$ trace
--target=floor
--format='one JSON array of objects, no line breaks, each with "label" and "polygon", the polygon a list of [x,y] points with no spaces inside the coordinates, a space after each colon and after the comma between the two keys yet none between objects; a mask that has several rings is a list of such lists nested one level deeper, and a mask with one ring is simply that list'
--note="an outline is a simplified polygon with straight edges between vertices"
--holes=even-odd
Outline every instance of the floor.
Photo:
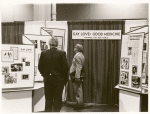
[{"label": "floor", "polygon": [[103,105],[92,103],[85,103],[83,109],[78,110],[74,110],[74,108],[76,104],[77,103],[72,103],[66,102],[68,103],[63,103],[63,105],[61,109],[61,112],[119,112],[119,107],[116,105]]},{"label": "floor", "polygon": [[[116,105],[103,105],[92,103],[84,103],[84,107],[82,109],[78,110],[74,110],[76,103],[74,102],[63,102],[62,107],[60,112],[119,112],[119,107]],[[41,111],[39,112],[35,112],[38,113],[43,112],[45,111]]]}]

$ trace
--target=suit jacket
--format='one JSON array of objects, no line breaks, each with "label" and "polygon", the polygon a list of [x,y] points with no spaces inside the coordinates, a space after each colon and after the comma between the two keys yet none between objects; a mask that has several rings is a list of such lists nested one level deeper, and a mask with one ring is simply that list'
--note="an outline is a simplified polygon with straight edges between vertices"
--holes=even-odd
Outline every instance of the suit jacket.
[{"label": "suit jacket", "polygon": [[82,74],[82,72],[80,71],[82,71],[85,60],[85,59],[84,55],[80,52],[76,53],[76,54],[73,59],[72,64],[70,68],[70,73],[71,75],[74,71],[75,73],[75,78],[81,78]]},{"label": "suit jacket", "polygon": [[68,66],[66,57],[66,53],[65,51],[57,50],[57,48],[54,48],[54,47],[50,49],[45,51],[41,52],[41,55],[39,61],[38,67],[39,71],[43,77],[50,76],[50,74],[51,74],[56,77],[56,79],[60,80],[64,80],[66,82],[68,78]]}]

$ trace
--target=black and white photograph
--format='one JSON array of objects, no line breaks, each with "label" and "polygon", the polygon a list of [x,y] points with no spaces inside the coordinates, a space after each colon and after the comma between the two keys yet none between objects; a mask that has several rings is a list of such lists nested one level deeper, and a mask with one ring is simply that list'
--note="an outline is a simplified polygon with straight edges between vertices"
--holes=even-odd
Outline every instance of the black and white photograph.
[{"label": "black and white photograph", "polygon": [[121,58],[121,69],[129,69],[129,58]]},{"label": "black and white photograph", "polygon": [[2,62],[13,62],[14,60],[14,56],[13,53],[14,55],[13,51],[6,50],[2,50],[1,57]]},{"label": "black and white photograph", "polygon": [[1,58],[2,100],[2,105],[0,109],[2,109],[2,114],[9,113],[53,113],[57,112],[64,113],[91,113],[95,112],[99,114],[108,113],[136,112],[137,113],[143,112],[147,113],[150,112],[149,107],[150,101],[149,97],[150,89],[148,84],[150,80],[149,77],[149,33],[150,7],[149,0],[118,0],[114,1],[108,0],[104,2],[100,0],[80,3],[82,1],[74,1],[77,3],[60,3],[56,0],[55,3],[50,0],[45,0],[40,2],[22,3],[22,1],[12,0],[2,0],[0,12],[1,20]]},{"label": "black and white photograph", "polygon": [[140,86],[140,77],[136,76],[132,76],[132,84],[131,84],[133,88],[139,88]]},{"label": "black and white photograph", "polygon": [[21,63],[14,63],[16,64],[11,64],[11,72],[14,72],[23,71],[23,64]]},{"label": "black and white photograph", "polygon": [[35,66],[34,69],[34,76],[38,75],[37,74],[37,66]]},{"label": "black and white photograph", "polygon": [[22,74],[22,80],[29,80],[29,74]]},{"label": "black and white photograph", "polygon": [[22,62],[26,62],[26,57],[22,57],[21,60]]},{"label": "black and white photograph", "polygon": [[146,47],[146,43],[143,43],[143,51],[146,51],[147,45]]},{"label": "black and white photograph", "polygon": [[25,66],[30,66],[30,62],[28,61],[26,61],[25,64]]},{"label": "black and white photograph", "polygon": [[48,48],[47,43],[46,45],[46,41],[42,40],[40,40],[40,43],[41,51],[47,50]]},{"label": "black and white photograph", "polygon": [[37,40],[31,40],[32,42],[35,46],[35,48],[38,48],[38,45]]},{"label": "black and white photograph", "polygon": [[4,75],[4,83],[7,84],[16,84],[17,82],[17,73],[10,73],[6,75]]},{"label": "black and white photograph", "polygon": [[9,73],[9,67],[2,67],[1,71],[2,69],[2,75],[7,74],[5,73]]},{"label": "black and white photograph", "polygon": [[14,60],[18,60],[18,55],[19,57],[18,52],[18,47],[10,47],[10,50],[13,51],[14,55]]},{"label": "black and white photograph", "polygon": [[132,53],[132,47],[128,47],[128,55],[131,55]]},{"label": "black and white photograph", "polygon": [[120,84],[128,86],[129,81],[128,78],[129,72],[123,71],[121,71],[120,74]]},{"label": "black and white photograph", "polygon": [[138,66],[136,65],[132,65],[132,75],[137,75],[138,70]]}]

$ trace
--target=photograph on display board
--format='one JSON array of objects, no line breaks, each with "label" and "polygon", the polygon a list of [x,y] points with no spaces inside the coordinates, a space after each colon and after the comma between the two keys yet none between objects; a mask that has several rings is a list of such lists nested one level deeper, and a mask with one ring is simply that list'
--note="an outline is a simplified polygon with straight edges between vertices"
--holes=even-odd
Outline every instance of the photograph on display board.
[{"label": "photograph on display board", "polygon": [[143,51],[146,51],[146,43],[143,43]]},{"label": "photograph on display board", "polygon": [[33,67],[35,68],[34,70],[34,74],[36,77],[37,73],[37,66]]},{"label": "photograph on display board", "polygon": [[134,88],[139,88],[140,86],[140,77],[136,76],[132,76],[132,82],[131,86]]},{"label": "photograph on display board", "polygon": [[40,40],[40,43],[41,51],[47,50],[48,48],[47,44],[46,46],[46,41],[42,40]]},{"label": "photograph on display board", "polygon": [[9,67],[2,67],[2,75],[7,74],[5,73],[9,73]]},{"label": "photograph on display board", "polygon": [[18,47],[10,47],[10,50],[13,51],[14,55],[14,60],[18,60]]},{"label": "photograph on display board", "polygon": [[121,58],[121,69],[129,69],[129,58]]},{"label": "photograph on display board", "polygon": [[23,71],[23,64],[21,63],[14,63],[16,64],[11,64],[11,70],[12,72],[19,71]]},{"label": "photograph on display board", "polygon": [[146,67],[146,63],[142,63],[142,73],[145,73]]},{"label": "photograph on display board", "polygon": [[22,80],[29,80],[29,74],[22,74]]},{"label": "photograph on display board", "polygon": [[132,75],[137,75],[138,70],[138,66],[136,65],[132,65]]},{"label": "photograph on display board", "polygon": [[132,53],[132,47],[128,47],[128,55],[131,55]]},{"label": "photograph on display board", "polygon": [[26,57],[22,57],[21,60],[22,62],[26,62]]},{"label": "photograph on display board", "polygon": [[128,80],[129,72],[123,71],[121,71],[120,74],[120,84],[128,86]]},{"label": "photograph on display board", "polygon": [[7,84],[16,84],[17,82],[17,73],[9,73],[5,75],[4,76],[4,83]]},{"label": "photograph on display board", "polygon": [[26,66],[30,66],[30,62],[25,62]]},{"label": "photograph on display board", "polygon": [[13,62],[14,60],[14,58],[13,51],[6,50],[2,50],[1,57],[2,62]]},{"label": "photograph on display board", "polygon": [[36,49],[38,47],[37,40],[31,40],[31,41],[34,45]]}]

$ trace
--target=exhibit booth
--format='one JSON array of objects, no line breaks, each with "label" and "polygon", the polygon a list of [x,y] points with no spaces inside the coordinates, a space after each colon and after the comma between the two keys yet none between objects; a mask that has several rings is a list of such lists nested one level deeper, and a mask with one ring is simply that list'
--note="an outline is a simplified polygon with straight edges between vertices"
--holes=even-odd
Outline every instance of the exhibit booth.
[{"label": "exhibit booth", "polygon": [[[119,105],[119,112],[137,112],[148,111],[148,73],[149,43],[148,20],[124,20],[126,21],[84,21],[78,22],[56,21],[28,21],[24,22],[24,31],[19,38],[21,39],[20,44],[12,44],[8,43],[8,41],[4,39],[2,43],[1,53],[2,67],[2,102],[3,112],[19,113],[23,113],[38,112],[44,111],[45,105],[44,86],[43,82],[43,78],[38,70],[38,63],[40,56],[41,52],[50,48],[48,42],[50,37],[57,37],[59,42],[58,46],[58,50],[64,50],[67,54],[67,58],[69,67],[70,67],[74,54],[73,49],[75,44],[79,43],[83,45],[84,50],[83,54],[84,54],[87,61],[84,66],[86,73],[86,78],[83,84],[84,96],[84,101],[87,103],[92,102],[102,104],[107,104],[111,103]],[[74,98],[71,80],[68,80],[68,86],[64,88],[62,99],[63,101],[67,100],[73,102]],[[134,21],[137,21],[136,24],[133,24]],[[132,22],[132,25],[128,23]],[[144,23],[139,23],[141,21]]]}]

